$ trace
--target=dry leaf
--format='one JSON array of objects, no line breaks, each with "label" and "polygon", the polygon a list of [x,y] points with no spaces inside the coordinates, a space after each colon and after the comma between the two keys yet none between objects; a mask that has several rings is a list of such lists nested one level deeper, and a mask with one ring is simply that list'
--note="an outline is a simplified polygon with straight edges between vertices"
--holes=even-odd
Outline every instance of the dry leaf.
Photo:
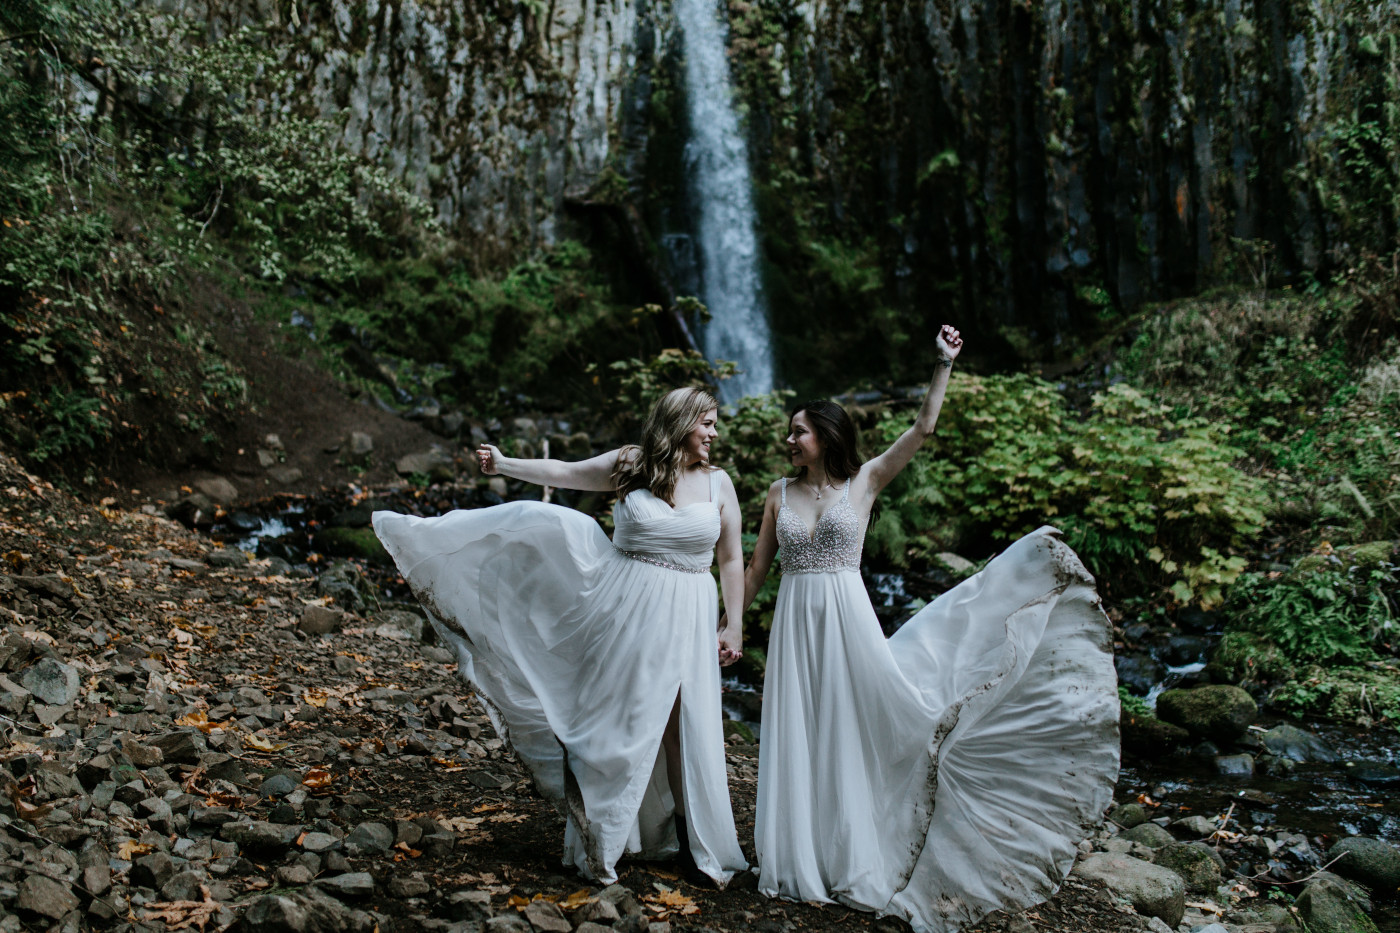
[{"label": "dry leaf", "polygon": [[485,818],[453,817],[440,821],[443,826],[457,833],[463,833],[477,830]]},{"label": "dry leaf", "polygon": [[207,714],[202,711],[195,711],[176,720],[176,725],[193,727],[206,734],[210,733],[215,729],[220,729],[224,728],[223,724],[209,720]]},{"label": "dry leaf", "polygon": [[489,817],[489,821],[495,823],[518,823],[526,820],[527,816],[522,814],[504,813],[500,813]]},{"label": "dry leaf", "polygon": [[562,909],[571,911],[579,908],[587,904],[595,902],[598,899],[592,895],[589,889],[580,889],[567,896],[566,898],[558,902],[558,906]]},{"label": "dry leaf", "polygon": [[286,747],[286,743],[275,743],[260,735],[254,734],[250,734],[243,737],[243,742],[244,746],[250,748],[266,752],[271,752],[278,751]]},{"label": "dry leaf", "polygon": [[[205,896],[205,901],[188,901],[158,902],[147,905],[142,909],[142,919],[147,921],[159,919],[165,922],[168,929],[177,930],[198,927],[202,932],[219,911],[221,904],[209,898],[208,889],[200,886]],[[224,928],[216,924],[217,929]]]},{"label": "dry leaf", "polygon": [[123,842],[118,849],[117,856],[120,859],[129,861],[137,857],[152,852],[154,847],[150,844],[144,843],[140,843],[132,839],[128,839]]},{"label": "dry leaf", "polygon": [[333,781],[333,774],[327,769],[319,767],[313,767],[306,772],[302,782],[306,786],[314,791],[320,791],[329,789]]}]

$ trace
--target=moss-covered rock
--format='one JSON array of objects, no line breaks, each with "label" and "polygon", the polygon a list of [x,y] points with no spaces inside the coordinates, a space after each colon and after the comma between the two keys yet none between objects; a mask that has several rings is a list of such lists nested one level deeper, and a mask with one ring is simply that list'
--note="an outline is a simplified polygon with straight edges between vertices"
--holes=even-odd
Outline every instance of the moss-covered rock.
[{"label": "moss-covered rock", "polygon": [[1204,844],[1199,842],[1174,842],[1158,849],[1154,858],[1154,863],[1171,870],[1181,877],[1190,892],[1205,894],[1213,893],[1223,880],[1220,857]]},{"label": "moss-covered rock", "polygon": [[1206,672],[1215,683],[1281,683],[1295,676],[1295,666],[1275,644],[1253,633],[1241,631],[1229,631],[1222,636],[1207,665]]},{"label": "moss-covered rock", "polygon": [[1178,747],[1187,744],[1190,738],[1186,731],[1178,726],[1164,722],[1148,714],[1130,713],[1125,710],[1120,721],[1120,733],[1122,746],[1125,751],[1144,757],[1153,758],[1169,754]]},{"label": "moss-covered rock", "polygon": [[1176,842],[1175,838],[1166,829],[1154,822],[1145,822],[1119,833],[1119,838],[1138,843],[1155,849],[1170,845]]},{"label": "moss-covered rock", "polygon": [[1258,707],[1252,697],[1241,688],[1229,685],[1208,685],[1188,690],[1168,690],[1159,697],[1156,711],[1163,721],[1179,726],[1195,737],[1218,742],[1232,742],[1241,736],[1258,715]]},{"label": "moss-covered rock", "polygon": [[1307,885],[1297,899],[1295,905],[1309,933],[1375,933],[1376,927],[1369,917],[1370,901],[1356,887],[1329,873],[1322,873]]},{"label": "moss-covered rock", "polygon": [[382,564],[390,564],[390,558],[383,545],[375,534],[372,528],[329,527],[318,530],[313,539],[314,548],[324,554],[339,557],[359,558]]},{"label": "moss-covered rock", "polygon": [[1350,837],[1340,841],[1327,852],[1327,862],[1332,863],[1337,874],[1365,885],[1378,895],[1391,895],[1400,887],[1400,849],[1381,840],[1367,837]]}]

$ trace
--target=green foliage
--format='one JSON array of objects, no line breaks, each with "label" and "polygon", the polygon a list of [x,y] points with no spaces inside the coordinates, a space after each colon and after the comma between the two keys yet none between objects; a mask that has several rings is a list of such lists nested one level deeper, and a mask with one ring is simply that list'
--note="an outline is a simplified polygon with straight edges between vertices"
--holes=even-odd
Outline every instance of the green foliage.
[{"label": "green foliage", "polygon": [[[977,535],[1007,540],[1055,521],[1107,587],[1149,588],[1170,586],[1175,600],[1211,606],[1220,603],[1224,588],[1244,569],[1244,560],[1229,553],[1262,527],[1264,500],[1261,485],[1232,465],[1240,452],[1229,443],[1228,428],[1198,419],[1173,417],[1168,409],[1128,386],[1119,384],[1095,396],[1087,419],[1075,417],[1055,387],[1028,376],[982,377],[959,375],[952,380],[936,436],[937,454],[918,458],[888,487],[883,514],[871,526],[868,547],[897,564],[928,556],[944,541]],[[912,412],[885,414],[874,427],[872,446],[882,450],[912,424]]]},{"label": "green foliage", "polygon": [[1149,718],[1156,718],[1144,699],[1133,694],[1127,686],[1120,684],[1118,691],[1122,715]]},{"label": "green foliage", "polygon": [[1232,628],[1249,632],[1276,645],[1293,664],[1316,663],[1324,664],[1355,663],[1373,660],[1379,651],[1397,652],[1397,587],[1396,566],[1388,562],[1331,566],[1274,577],[1258,574],[1246,574],[1231,592]]},{"label": "green foliage", "polygon": [[1368,725],[1380,720],[1400,725],[1400,671],[1393,667],[1351,667],[1326,669],[1315,666],[1302,677],[1284,684],[1270,694],[1270,703],[1279,710],[1296,715],[1311,714]]}]

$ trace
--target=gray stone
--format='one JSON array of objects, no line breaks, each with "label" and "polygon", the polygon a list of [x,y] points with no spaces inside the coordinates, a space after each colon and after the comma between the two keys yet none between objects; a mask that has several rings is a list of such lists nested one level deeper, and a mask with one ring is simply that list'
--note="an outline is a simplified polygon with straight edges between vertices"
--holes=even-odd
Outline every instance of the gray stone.
[{"label": "gray stone", "polygon": [[561,910],[556,904],[543,900],[536,900],[525,907],[524,915],[534,929],[543,933],[570,933],[572,925],[564,916]]},{"label": "gray stone", "polygon": [[952,573],[960,575],[969,573],[975,569],[975,563],[955,553],[949,552],[941,552],[935,555],[935,559],[944,565]]},{"label": "gray stone", "polygon": [[1188,890],[1196,893],[1213,894],[1222,882],[1222,872],[1218,857],[1209,847],[1199,842],[1175,842],[1157,849],[1154,859],[1154,863],[1177,873],[1186,883]]},{"label": "gray stone", "polygon": [[1371,903],[1360,892],[1334,876],[1328,878],[1325,872],[1307,884],[1295,900],[1295,906],[1309,933],[1363,933],[1376,930],[1368,915]]},{"label": "gray stone", "polygon": [[162,899],[168,901],[187,900],[200,901],[204,900],[201,888],[207,881],[204,875],[197,871],[187,870],[175,874],[160,887],[160,894]]},{"label": "gray stone", "polygon": [[1180,922],[1185,910],[1185,882],[1174,872],[1160,866],[1126,856],[1096,854],[1076,864],[1073,873],[1082,878],[1100,881],[1116,894],[1128,900],[1140,914],[1158,917],[1173,929]]},{"label": "gray stone", "polygon": [[356,458],[361,458],[371,453],[374,449],[374,440],[369,434],[362,432],[351,432],[348,446],[350,455]]},{"label": "gray stone", "polygon": [[459,921],[478,921],[488,919],[493,916],[490,892],[478,890],[463,890],[451,893],[447,898],[451,917]]},{"label": "gray stone", "polygon": [[224,477],[214,477],[195,481],[194,486],[214,503],[222,505],[227,505],[237,501],[241,497],[236,485]]},{"label": "gray stone", "polygon": [[643,910],[630,889],[615,883],[603,889],[598,896],[599,900],[612,904],[622,916],[639,916],[643,915]]},{"label": "gray stone", "polygon": [[300,782],[284,774],[275,774],[263,781],[258,787],[259,794],[263,796],[284,797],[292,792],[299,786]]},{"label": "gray stone", "polygon": [[301,886],[311,883],[314,879],[314,875],[308,866],[299,864],[281,866],[276,870],[275,875],[279,883],[288,885]]},{"label": "gray stone", "polygon": [[80,676],[75,668],[51,658],[44,658],[23,671],[20,678],[21,685],[42,702],[50,705],[65,706],[74,702],[78,697],[80,686]]},{"label": "gray stone", "polygon": [[298,627],[303,633],[313,635],[329,634],[337,631],[343,626],[345,615],[344,611],[326,606],[312,605],[304,607]]},{"label": "gray stone", "polygon": [[61,919],[79,906],[79,901],[67,884],[43,875],[31,874],[20,883],[16,905],[20,908],[57,920]]},{"label": "gray stone", "polygon": [[1213,684],[1190,689],[1167,690],[1159,697],[1156,709],[1157,717],[1163,721],[1184,728],[1194,737],[1223,743],[1232,742],[1242,736],[1258,714],[1257,704],[1247,692],[1235,685]]},{"label": "gray stone", "polygon": [[1109,814],[1108,819],[1124,829],[1130,829],[1148,821],[1147,809],[1139,803],[1130,803],[1115,807]]},{"label": "gray stone", "polygon": [[316,887],[341,897],[365,897],[374,893],[374,881],[373,876],[366,872],[349,872],[342,874],[319,878],[313,883]]},{"label": "gray stone", "polygon": [[379,624],[375,630],[376,635],[394,640],[407,641],[414,643],[423,643],[426,635],[431,633],[431,629],[424,618],[412,612],[401,610],[387,610],[375,614],[374,621]]},{"label": "gray stone", "polygon": [[1117,838],[1139,843],[1154,849],[1169,845],[1177,841],[1175,837],[1164,828],[1153,822],[1146,822],[1120,833]]},{"label": "gray stone", "polygon": [[235,568],[245,566],[250,559],[246,553],[236,548],[223,548],[212,551],[206,560],[212,568]]},{"label": "gray stone", "polygon": [[411,877],[395,876],[390,882],[388,888],[391,895],[398,897],[419,897],[431,891],[431,885],[425,880],[420,877]]},{"label": "gray stone", "polygon": [[1216,823],[1208,818],[1197,815],[1177,820],[1169,825],[1172,830],[1183,836],[1199,838],[1205,838],[1211,836],[1217,829]]},{"label": "gray stone", "polygon": [[[599,898],[585,905],[574,912],[574,918],[582,923],[589,922],[595,922],[610,925],[619,920],[621,915],[614,903]],[[582,924],[579,929],[583,929]]]},{"label": "gray stone", "polygon": [[1274,727],[1264,734],[1262,739],[1264,746],[1272,754],[1278,757],[1300,762],[1314,761],[1321,762],[1333,762],[1339,760],[1337,755],[1319,736],[1289,724],[1281,724]]},{"label": "gray stone", "polygon": [[1338,842],[1328,852],[1326,858],[1336,874],[1365,885],[1378,894],[1393,895],[1400,886],[1400,849],[1381,840],[1367,837],[1349,837]]},{"label": "gray stone", "polygon": [[157,850],[134,861],[128,874],[131,884],[159,890],[175,873],[175,867],[170,855]]},{"label": "gray stone", "polygon": [[378,855],[388,851],[394,845],[394,833],[388,826],[377,822],[365,822],[357,826],[345,839],[345,845],[352,854]]},{"label": "gray stone", "polygon": [[298,468],[290,466],[284,465],[276,466],[268,470],[268,476],[275,485],[285,487],[293,485],[302,478],[302,471]]},{"label": "gray stone", "polygon": [[1252,776],[1255,772],[1255,760],[1253,756],[1247,753],[1241,753],[1230,755],[1223,755],[1215,758],[1215,765],[1217,772],[1224,776],[1243,777]]},{"label": "gray stone", "polygon": [[451,454],[439,448],[434,448],[427,451],[406,455],[397,460],[395,466],[396,472],[403,477],[416,474],[428,476],[432,478],[449,480],[455,477],[455,467]]},{"label": "gray stone", "polygon": [[236,844],[242,849],[253,852],[275,853],[288,847],[300,833],[299,826],[264,822],[229,822],[220,827],[220,837]]},{"label": "gray stone", "polygon": [[533,933],[531,926],[520,916],[513,914],[505,914],[487,919],[484,923],[483,928],[488,933]]},{"label": "gray stone", "polygon": [[161,749],[164,762],[175,764],[197,764],[200,756],[208,751],[206,741],[203,735],[193,730],[186,730],[161,734],[148,739],[148,744]]},{"label": "gray stone", "polygon": [[240,929],[248,933],[338,933],[349,928],[350,912],[335,899],[319,891],[314,886],[306,891],[289,894],[265,895],[252,903],[241,919]]},{"label": "gray stone", "polygon": [[309,832],[302,839],[301,844],[304,850],[309,852],[318,853],[335,850],[341,847],[340,840],[329,834],[322,832]]}]

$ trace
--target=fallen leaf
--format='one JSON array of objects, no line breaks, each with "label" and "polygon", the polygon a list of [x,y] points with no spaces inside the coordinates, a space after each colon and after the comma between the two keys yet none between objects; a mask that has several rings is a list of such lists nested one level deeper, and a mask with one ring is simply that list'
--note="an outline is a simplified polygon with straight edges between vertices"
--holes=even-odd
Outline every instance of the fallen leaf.
[{"label": "fallen leaf", "polygon": [[275,743],[260,735],[254,734],[250,734],[243,737],[243,742],[244,746],[250,748],[266,752],[272,752],[280,750],[286,747],[286,743]]},{"label": "fallen leaf", "polygon": [[313,767],[307,771],[301,783],[315,791],[328,789],[333,781],[333,775],[327,768]]},{"label": "fallen leaf", "polygon": [[569,895],[558,903],[561,909],[573,911],[587,904],[595,902],[598,899],[592,895],[589,889],[581,889]]},{"label": "fallen leaf", "polygon": [[153,850],[153,845],[146,843],[140,843],[132,839],[127,839],[118,847],[117,858],[129,861],[141,855],[147,854]]}]

